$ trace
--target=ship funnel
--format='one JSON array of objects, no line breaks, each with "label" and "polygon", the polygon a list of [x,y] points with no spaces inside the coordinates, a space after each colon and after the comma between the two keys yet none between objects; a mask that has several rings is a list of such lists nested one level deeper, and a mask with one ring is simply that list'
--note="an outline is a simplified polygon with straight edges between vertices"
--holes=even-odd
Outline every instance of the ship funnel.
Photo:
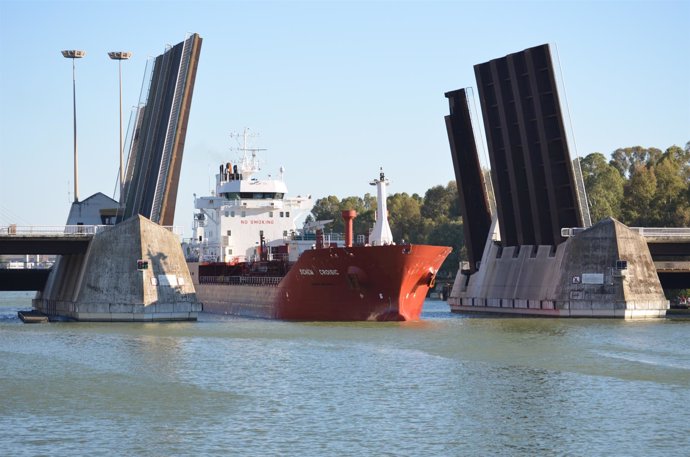
[{"label": "ship funnel", "polygon": [[341,212],[341,214],[343,219],[345,223],[345,243],[346,247],[351,247],[353,244],[353,221],[357,214],[356,210],[345,210]]}]

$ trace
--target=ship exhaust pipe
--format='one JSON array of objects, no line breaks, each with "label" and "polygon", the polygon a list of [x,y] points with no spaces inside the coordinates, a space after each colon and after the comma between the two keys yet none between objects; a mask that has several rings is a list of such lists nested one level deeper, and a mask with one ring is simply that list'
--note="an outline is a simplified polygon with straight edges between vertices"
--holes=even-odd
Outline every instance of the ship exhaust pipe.
[{"label": "ship exhaust pipe", "polygon": [[357,212],[354,210],[345,210],[341,212],[341,214],[343,219],[345,223],[345,247],[352,247],[353,243],[353,221],[357,215]]}]

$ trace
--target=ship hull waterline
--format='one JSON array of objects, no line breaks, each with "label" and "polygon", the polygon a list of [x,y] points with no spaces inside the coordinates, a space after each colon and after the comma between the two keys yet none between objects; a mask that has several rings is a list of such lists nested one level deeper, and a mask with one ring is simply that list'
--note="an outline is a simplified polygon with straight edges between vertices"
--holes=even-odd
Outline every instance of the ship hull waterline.
[{"label": "ship hull waterline", "polygon": [[248,317],[297,321],[411,321],[418,320],[429,288],[433,286],[436,273],[451,250],[447,247],[420,245],[389,245],[385,246],[365,246],[316,249],[304,252],[283,278],[275,278],[275,285],[267,284],[267,278],[249,276],[240,278],[232,284],[198,282],[198,264],[190,264],[194,279],[197,296],[202,303],[204,312]]}]

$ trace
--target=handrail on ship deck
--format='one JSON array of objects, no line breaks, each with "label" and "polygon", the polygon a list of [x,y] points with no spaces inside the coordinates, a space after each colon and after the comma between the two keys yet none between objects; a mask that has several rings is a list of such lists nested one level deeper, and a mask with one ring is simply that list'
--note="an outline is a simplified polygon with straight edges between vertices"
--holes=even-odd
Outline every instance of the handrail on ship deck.
[{"label": "handrail on ship deck", "polygon": [[268,286],[277,286],[284,277],[260,276],[253,277],[247,276],[200,276],[198,281],[202,284],[211,284],[234,285]]}]

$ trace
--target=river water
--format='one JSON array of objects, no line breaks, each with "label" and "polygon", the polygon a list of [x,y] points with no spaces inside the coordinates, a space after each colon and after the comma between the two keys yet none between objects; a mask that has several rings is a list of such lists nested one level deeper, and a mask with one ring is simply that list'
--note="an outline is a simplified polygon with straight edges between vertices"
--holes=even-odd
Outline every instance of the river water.
[{"label": "river water", "polygon": [[627,322],[619,320],[471,317],[451,314],[444,302],[426,301],[422,321],[413,323],[292,323],[202,315],[199,322],[126,324],[80,323],[22,324],[15,311],[30,308],[30,295],[19,293],[0,294],[0,455],[7,456],[195,456],[199,455],[282,456],[689,456],[690,452],[690,320]]}]

